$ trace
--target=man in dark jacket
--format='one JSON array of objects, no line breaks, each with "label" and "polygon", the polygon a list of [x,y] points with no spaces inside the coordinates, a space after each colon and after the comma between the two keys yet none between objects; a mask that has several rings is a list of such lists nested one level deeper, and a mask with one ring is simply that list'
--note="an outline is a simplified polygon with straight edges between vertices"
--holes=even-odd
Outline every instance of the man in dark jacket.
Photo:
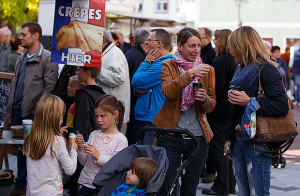
[{"label": "man in dark jacket", "polygon": [[[149,29],[144,27],[137,29],[134,39],[135,45],[135,46],[128,51],[125,55],[126,58],[128,63],[129,69],[130,83],[131,81],[133,76],[135,72],[136,72],[140,65],[144,60],[147,55],[148,51],[148,49],[146,41],[150,33]],[[136,104],[138,98],[134,93],[133,89],[131,87],[131,101],[130,116],[130,120],[127,128],[126,135],[128,139],[128,144],[130,145],[136,143],[138,139],[139,135],[139,131],[140,129],[137,121],[135,120],[134,115],[134,108]]]},{"label": "man in dark jacket", "polygon": [[207,28],[203,27],[201,28],[199,28],[198,31],[200,33],[201,37],[201,54],[200,56],[203,62],[203,63],[207,64],[212,65],[212,63],[216,56],[216,54],[215,50],[212,46],[211,42],[213,34],[212,31]]}]

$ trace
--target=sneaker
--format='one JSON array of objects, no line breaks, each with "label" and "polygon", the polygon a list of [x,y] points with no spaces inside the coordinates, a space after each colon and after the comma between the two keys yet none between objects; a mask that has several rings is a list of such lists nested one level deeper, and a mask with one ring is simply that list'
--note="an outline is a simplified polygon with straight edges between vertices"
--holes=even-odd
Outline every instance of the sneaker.
[{"label": "sneaker", "polygon": [[215,174],[206,174],[208,175],[204,176],[203,180],[202,178],[202,183],[212,183],[215,179]]},{"label": "sneaker", "polygon": [[26,188],[20,188],[13,186],[10,192],[10,196],[25,196],[26,194]]}]

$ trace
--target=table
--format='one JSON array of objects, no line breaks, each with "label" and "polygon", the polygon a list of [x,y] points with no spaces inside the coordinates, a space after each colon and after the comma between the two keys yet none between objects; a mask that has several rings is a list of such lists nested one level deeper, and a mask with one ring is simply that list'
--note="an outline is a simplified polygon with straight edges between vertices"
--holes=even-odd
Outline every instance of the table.
[{"label": "table", "polygon": [[0,144],[23,144],[24,143],[24,139],[11,138],[5,139],[1,138],[3,139],[0,139]]},{"label": "table", "polygon": [[2,169],[3,161],[4,158],[6,169],[9,169],[9,164],[7,156],[7,154],[11,154],[16,155],[17,151],[17,149],[12,145],[14,144],[18,144],[20,145],[24,143],[24,139],[23,138],[17,139],[19,138],[13,138],[12,135],[11,130],[4,130],[2,135],[3,137],[4,138],[0,139],[0,170]]}]

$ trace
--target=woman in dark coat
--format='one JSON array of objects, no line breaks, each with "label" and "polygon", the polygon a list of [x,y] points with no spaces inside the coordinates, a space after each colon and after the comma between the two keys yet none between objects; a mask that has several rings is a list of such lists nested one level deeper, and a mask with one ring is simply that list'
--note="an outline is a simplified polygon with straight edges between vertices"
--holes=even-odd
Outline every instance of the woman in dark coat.
[{"label": "woman in dark coat", "polygon": [[[232,32],[228,39],[230,51],[234,58],[236,63],[239,65],[230,84],[236,86],[240,86],[240,91],[234,90],[229,91],[228,98],[230,103],[234,106],[233,117],[231,123],[231,133],[225,145],[226,150],[229,140],[233,141],[233,161],[234,171],[238,186],[240,196],[269,196],[271,167],[272,163],[272,158],[265,156],[256,150],[253,146],[253,140],[243,140],[240,135],[241,127],[240,129],[241,119],[250,99],[254,99],[261,107],[255,113],[262,116],[283,116],[287,115],[289,109],[288,100],[280,74],[274,63],[270,59],[266,47],[258,33],[252,27],[244,26]],[[267,97],[257,97],[258,93],[258,74],[261,69],[260,78],[264,92]],[[270,143],[255,141],[255,146],[265,151],[270,150]]]},{"label": "woman in dark coat", "polygon": [[215,74],[216,82],[215,86],[216,98],[217,103],[215,108],[213,112],[207,114],[207,118],[211,128],[214,134],[213,138],[209,144],[209,154],[214,162],[215,168],[217,172],[217,176],[214,181],[213,186],[209,189],[203,189],[201,193],[208,195],[227,195],[235,192],[235,180],[232,172],[230,160],[225,156],[223,151],[224,145],[226,141],[226,132],[228,124],[230,121],[230,104],[228,100],[228,93],[230,82],[237,66],[234,59],[232,55],[229,55],[228,38],[231,33],[231,31],[227,29],[223,29],[221,30],[216,30],[214,34],[215,39],[214,40],[217,57],[215,59],[212,64],[215,70]]}]

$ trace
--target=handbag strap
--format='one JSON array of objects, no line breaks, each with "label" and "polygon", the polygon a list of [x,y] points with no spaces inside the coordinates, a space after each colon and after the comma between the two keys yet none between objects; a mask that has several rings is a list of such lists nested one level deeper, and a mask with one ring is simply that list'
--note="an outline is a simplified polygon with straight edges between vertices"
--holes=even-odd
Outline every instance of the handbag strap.
[{"label": "handbag strap", "polygon": [[[287,141],[277,149],[268,151],[265,151],[259,148],[255,145],[255,141],[253,140],[252,139],[253,143],[252,144],[253,148],[254,148],[259,152],[265,156],[272,158],[278,157],[278,156],[283,154],[284,153],[289,149],[292,144],[294,140],[294,139]],[[266,153],[277,153],[274,155],[270,155]]]},{"label": "handbag strap", "polygon": [[258,92],[258,97],[265,96],[265,94],[263,88],[261,84],[261,80],[260,76],[261,70],[260,68],[258,75],[258,81],[259,79],[258,83],[259,81]]},{"label": "handbag strap", "polygon": [[261,84],[261,79],[260,75],[261,71],[264,67],[263,65],[261,69],[259,69],[256,65],[255,63],[254,65],[259,72],[258,75],[258,83],[259,81],[258,90],[258,97],[265,96],[263,88]]}]

